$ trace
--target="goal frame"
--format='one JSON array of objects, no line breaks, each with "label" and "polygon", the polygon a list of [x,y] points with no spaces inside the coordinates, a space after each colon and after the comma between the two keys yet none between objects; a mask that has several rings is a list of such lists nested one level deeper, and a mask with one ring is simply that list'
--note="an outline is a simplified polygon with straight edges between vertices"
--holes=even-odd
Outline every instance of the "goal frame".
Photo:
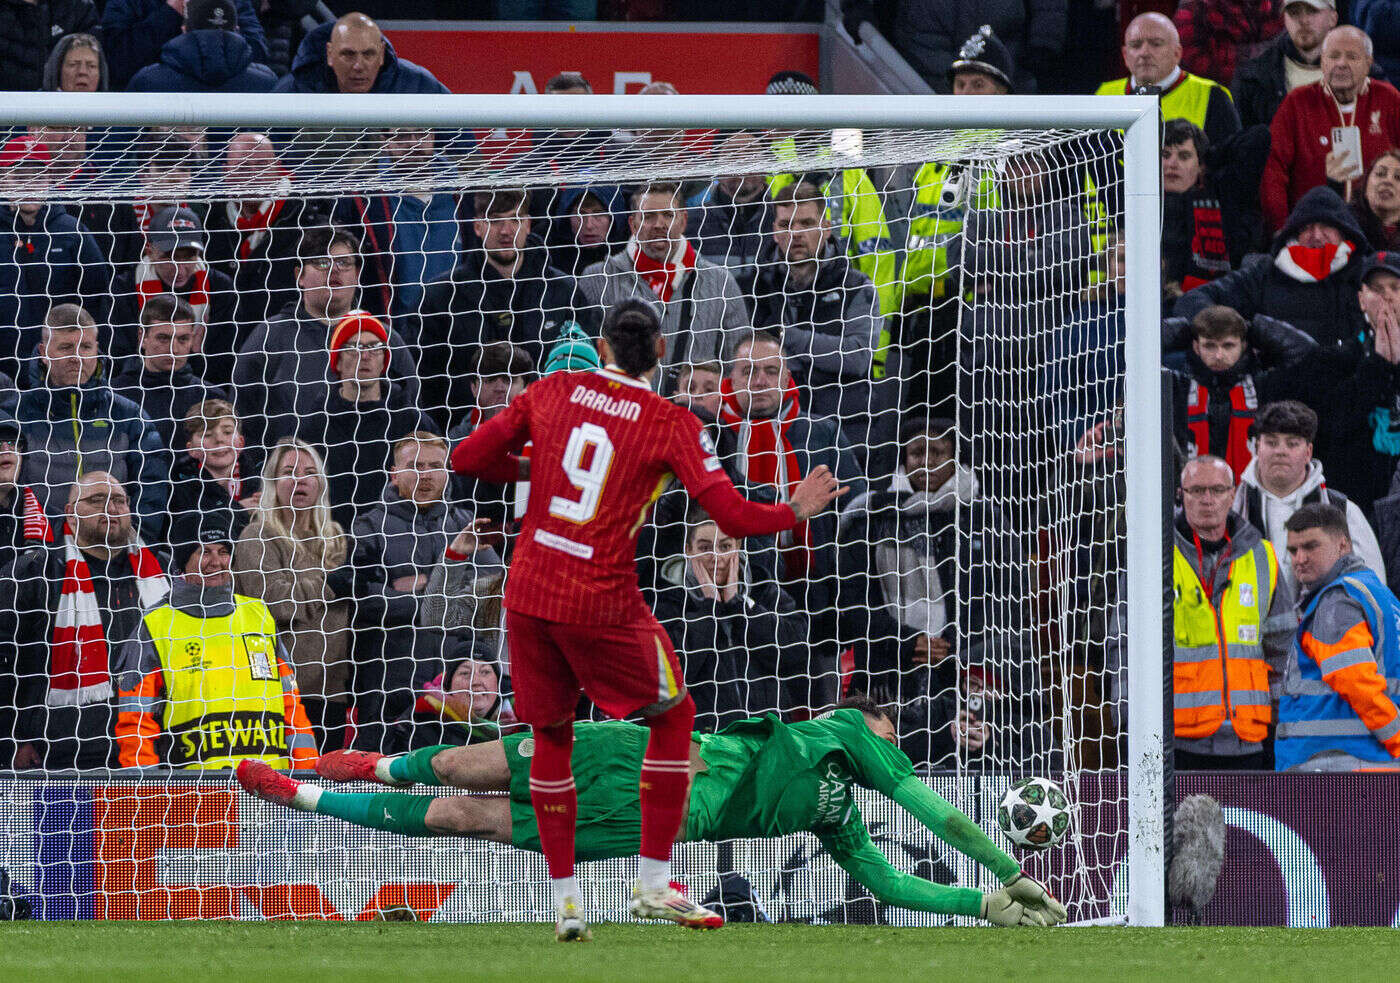
[{"label": "goal frame", "polygon": [[1126,262],[1125,339],[1125,434],[1128,717],[1128,923],[1140,926],[1162,926],[1165,918],[1165,809],[1170,805],[1165,784],[1163,552],[1162,411],[1160,376],[1160,108],[1152,96],[965,96],[889,95],[748,96],[718,95],[641,96],[457,95],[265,95],[169,93],[30,93],[0,92],[0,123],[7,125],[376,128],[412,126],[425,128],[626,129],[662,128],[907,129],[1115,129],[1123,131]]}]

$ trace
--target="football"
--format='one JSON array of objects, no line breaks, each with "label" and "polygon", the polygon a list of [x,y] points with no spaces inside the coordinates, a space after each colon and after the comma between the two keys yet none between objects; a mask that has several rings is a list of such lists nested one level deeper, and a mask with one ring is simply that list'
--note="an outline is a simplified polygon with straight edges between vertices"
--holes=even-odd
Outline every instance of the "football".
[{"label": "football", "polygon": [[1061,842],[1069,828],[1069,805],[1066,796],[1058,786],[1046,778],[1025,778],[1012,785],[1002,797],[997,812],[998,824],[1007,837],[1019,848],[1027,850],[1044,850]]}]

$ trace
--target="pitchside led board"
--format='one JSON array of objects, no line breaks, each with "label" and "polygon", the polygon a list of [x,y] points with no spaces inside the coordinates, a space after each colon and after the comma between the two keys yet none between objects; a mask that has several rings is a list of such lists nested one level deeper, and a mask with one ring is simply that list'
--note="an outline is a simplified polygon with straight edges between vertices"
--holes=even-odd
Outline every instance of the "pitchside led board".
[{"label": "pitchside led board", "polygon": [[505,28],[494,22],[405,22],[381,23],[399,55],[427,68],[454,93],[542,93],[549,78],[563,71],[581,71],[598,94],[633,94],[652,81],[666,81],[687,94],[762,93],[770,76],[781,70],[796,70],[818,78],[820,25],[594,24],[539,24]]},{"label": "pitchside led board", "polygon": [[[542,857],[505,847],[446,838],[410,839],[269,806],[216,781],[197,784],[177,779],[166,785],[76,780],[0,780],[0,861],[9,871],[15,890],[41,919],[178,919],[185,918],[369,920],[398,913],[440,922],[549,920],[553,908]],[[1400,870],[1400,781],[1374,781],[1375,775],[1178,775],[1177,796],[1205,792],[1221,801],[1228,826],[1226,860],[1215,899],[1205,911],[1206,924],[1322,926],[1361,925],[1400,927],[1400,880],[1381,873]],[[677,876],[703,897],[726,870],[749,877],[764,917],[776,921],[887,923],[914,927],[952,920],[875,904],[826,856],[815,838],[804,833],[775,840],[683,845],[677,855]],[[857,789],[857,800],[873,838],[893,864],[939,882],[993,887],[970,860],[945,849],[906,814],[881,797]],[[1093,850],[1109,852],[1071,874],[1054,852],[1025,858],[1028,869],[1067,897],[1065,878],[1115,874],[1115,883],[1090,885],[1075,894],[1107,898],[1122,890],[1126,833],[1094,840]],[[938,792],[992,829],[991,813],[1010,780],[948,775],[928,779]],[[624,920],[629,862],[584,864],[586,903],[605,920]],[[1115,788],[1079,789],[1084,827],[1123,830],[1123,799]],[[1106,912],[1071,905],[1071,919],[1101,918]],[[1116,776],[1085,774],[1080,782],[1114,784]]]}]

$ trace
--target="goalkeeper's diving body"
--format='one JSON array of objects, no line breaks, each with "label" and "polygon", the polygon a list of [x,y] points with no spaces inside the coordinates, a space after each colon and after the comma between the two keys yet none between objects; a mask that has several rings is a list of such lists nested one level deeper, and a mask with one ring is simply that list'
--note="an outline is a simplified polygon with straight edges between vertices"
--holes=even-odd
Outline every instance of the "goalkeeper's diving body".
[{"label": "goalkeeper's diving body", "polygon": [[[686,818],[678,842],[770,837],[805,831],[815,834],[835,861],[883,903],[920,911],[979,917],[998,925],[1054,925],[1066,919],[1065,908],[966,817],[915,775],[910,761],[895,745],[895,727],[887,715],[869,700],[853,700],[822,718],[787,725],[774,716],[742,721],[714,734],[693,734],[690,751],[691,781]],[[535,741],[525,733],[478,745],[431,747],[393,757],[370,752],[336,751],[320,757],[316,771],[335,781],[369,781],[401,788],[415,784],[447,786],[479,793],[505,793],[509,796],[425,795],[404,792],[340,793],[295,780],[258,761],[243,761],[236,775],[246,791],[260,799],[378,829],[414,836],[455,836],[503,843],[540,853],[540,843],[529,791],[529,769]],[[642,725],[612,721],[576,723],[572,759],[578,789],[577,850],[580,859],[614,859],[636,855],[641,832],[638,780],[650,732]],[[939,884],[896,870],[872,842],[851,795],[855,784],[891,797],[941,840],[986,867],[1004,886],[995,892]]]}]

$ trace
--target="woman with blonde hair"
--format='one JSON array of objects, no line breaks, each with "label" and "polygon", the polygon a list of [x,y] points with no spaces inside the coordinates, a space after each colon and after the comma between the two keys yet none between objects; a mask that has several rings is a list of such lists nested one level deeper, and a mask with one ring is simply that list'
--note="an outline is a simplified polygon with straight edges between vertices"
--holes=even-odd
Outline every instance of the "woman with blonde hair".
[{"label": "woman with blonde hair", "polygon": [[350,621],[349,582],[343,569],[350,546],[344,528],[331,517],[324,463],[314,448],[299,439],[280,440],[267,457],[262,476],[262,493],[250,523],[241,536],[233,558],[237,593],[264,600],[278,624],[281,641],[292,662],[301,696],[322,753],[343,747],[349,689]]}]

